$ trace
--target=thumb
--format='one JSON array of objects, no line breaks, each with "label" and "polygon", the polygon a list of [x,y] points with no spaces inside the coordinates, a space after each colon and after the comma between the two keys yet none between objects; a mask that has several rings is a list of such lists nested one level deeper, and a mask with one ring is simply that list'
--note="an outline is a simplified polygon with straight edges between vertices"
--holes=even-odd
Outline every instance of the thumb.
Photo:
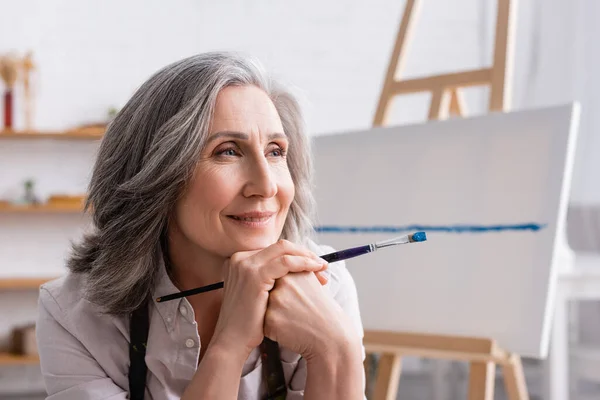
[{"label": "thumb", "polygon": [[268,310],[267,310],[264,321],[263,332],[264,336],[271,340],[276,342],[277,340],[277,326],[275,322],[274,324],[274,320],[273,313]]}]

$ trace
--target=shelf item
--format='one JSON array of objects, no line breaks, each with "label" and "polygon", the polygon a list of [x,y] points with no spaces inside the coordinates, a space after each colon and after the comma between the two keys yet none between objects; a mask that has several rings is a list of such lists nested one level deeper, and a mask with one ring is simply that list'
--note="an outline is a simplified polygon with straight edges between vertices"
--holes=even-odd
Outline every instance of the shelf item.
[{"label": "shelf item", "polygon": [[104,133],[104,129],[90,128],[84,128],[80,129],[76,129],[59,132],[46,131],[22,131],[4,130],[0,131],[0,140],[7,140],[38,139],[65,140],[97,140],[101,139]]},{"label": "shelf item", "polygon": [[39,356],[36,338],[36,326],[34,322],[21,326],[17,326],[12,329],[10,343],[10,350],[12,354],[28,357],[39,357]]},{"label": "shelf item", "polygon": [[13,113],[13,88],[6,88],[4,94],[4,127],[8,129],[12,127]]},{"label": "shelf item", "polygon": [[20,60],[12,54],[8,54],[0,56],[0,80],[2,81],[4,88],[3,104],[4,112],[4,129],[11,129],[14,115],[13,99],[16,84],[18,84],[19,78]]}]

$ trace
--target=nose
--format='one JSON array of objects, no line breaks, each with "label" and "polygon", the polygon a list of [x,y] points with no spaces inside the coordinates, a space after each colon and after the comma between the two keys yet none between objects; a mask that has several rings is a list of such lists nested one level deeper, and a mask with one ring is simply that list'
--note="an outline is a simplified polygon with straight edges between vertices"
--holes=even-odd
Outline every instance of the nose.
[{"label": "nose", "polygon": [[249,164],[247,168],[247,179],[243,189],[243,195],[246,197],[258,196],[266,198],[272,198],[277,192],[277,183],[272,168],[266,158],[263,157]]}]

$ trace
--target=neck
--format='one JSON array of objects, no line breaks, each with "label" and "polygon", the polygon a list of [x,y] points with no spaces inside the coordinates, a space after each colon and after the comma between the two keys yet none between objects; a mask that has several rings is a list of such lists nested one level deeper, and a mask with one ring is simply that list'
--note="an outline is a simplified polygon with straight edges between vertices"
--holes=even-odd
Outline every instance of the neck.
[{"label": "neck", "polygon": [[[224,280],[223,271],[224,258],[204,250],[190,242],[177,227],[168,230],[167,255],[171,278],[175,286],[182,291],[212,284]],[[198,326],[198,330],[202,343],[210,343],[220,312],[223,295],[223,290],[216,290],[211,292],[187,298],[194,311],[194,316]],[[207,346],[202,346],[200,357],[202,357]]]},{"label": "neck", "polygon": [[199,287],[223,281],[223,266],[225,258],[209,253],[192,243],[175,227],[168,232],[168,264],[170,268],[170,274],[174,284],[178,289],[182,291]]}]

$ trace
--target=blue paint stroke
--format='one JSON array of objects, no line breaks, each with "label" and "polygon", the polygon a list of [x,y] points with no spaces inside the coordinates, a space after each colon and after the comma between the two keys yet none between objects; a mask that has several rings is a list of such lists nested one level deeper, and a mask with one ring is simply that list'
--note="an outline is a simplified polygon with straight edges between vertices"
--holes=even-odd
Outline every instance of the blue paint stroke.
[{"label": "blue paint stroke", "polygon": [[315,228],[316,232],[325,233],[395,233],[416,231],[456,233],[484,233],[506,231],[531,231],[536,232],[546,227],[547,224],[525,223],[523,224],[491,225],[418,225],[396,226],[319,226]]}]

